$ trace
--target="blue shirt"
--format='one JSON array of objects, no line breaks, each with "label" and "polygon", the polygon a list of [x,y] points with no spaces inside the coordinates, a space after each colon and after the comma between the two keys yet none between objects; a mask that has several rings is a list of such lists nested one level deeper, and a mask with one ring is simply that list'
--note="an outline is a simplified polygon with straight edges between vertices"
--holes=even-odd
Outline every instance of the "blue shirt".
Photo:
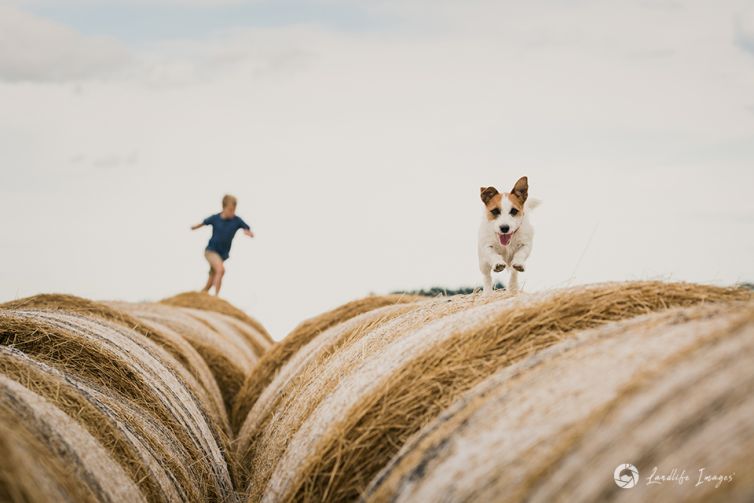
[{"label": "blue shirt", "polygon": [[236,232],[240,229],[251,229],[239,216],[227,219],[222,218],[220,213],[207,217],[203,222],[204,225],[211,225],[213,229],[212,235],[206,249],[217,253],[221,257],[223,261],[228,259],[232,241]]}]

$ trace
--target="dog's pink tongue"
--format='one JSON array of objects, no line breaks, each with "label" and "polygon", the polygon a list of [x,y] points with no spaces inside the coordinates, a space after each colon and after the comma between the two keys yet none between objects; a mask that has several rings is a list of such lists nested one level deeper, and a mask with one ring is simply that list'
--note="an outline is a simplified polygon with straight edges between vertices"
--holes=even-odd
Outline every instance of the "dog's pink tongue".
[{"label": "dog's pink tongue", "polygon": [[511,239],[512,235],[513,234],[499,234],[499,240],[501,244],[501,245],[506,246],[508,245]]}]

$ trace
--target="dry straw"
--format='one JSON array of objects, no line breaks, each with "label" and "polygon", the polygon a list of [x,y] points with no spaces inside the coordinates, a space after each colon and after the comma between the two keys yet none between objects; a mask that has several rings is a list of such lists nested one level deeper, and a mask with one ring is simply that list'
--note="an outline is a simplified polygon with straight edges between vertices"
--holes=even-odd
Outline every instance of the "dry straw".
[{"label": "dry straw", "polygon": [[0,374],[0,451],[3,455],[0,471],[0,496],[3,501],[21,502],[25,501],[140,502],[146,501],[134,483],[94,438],[73,419],[61,411],[53,404],[6,376]]},{"label": "dry straw", "polygon": [[72,417],[102,445],[137,485],[148,500],[181,501],[198,498],[201,493],[195,486],[190,475],[173,452],[181,449],[179,442],[170,431],[148,420],[149,415],[143,410],[88,385],[84,382],[14,349],[6,346],[0,346],[0,373],[15,380],[37,394],[47,399],[62,411]]},{"label": "dry straw", "polygon": [[138,332],[161,346],[177,359],[182,367],[177,367],[183,378],[192,390],[207,406],[215,421],[228,431],[227,413],[217,384],[208,366],[196,350],[179,334],[169,329],[156,327],[148,321],[135,318],[120,308],[123,303],[100,303],[70,295],[56,294],[43,294],[10,302],[0,305],[0,309],[39,309],[64,312],[108,320]]},{"label": "dry straw", "polygon": [[64,459],[52,455],[45,440],[31,432],[23,421],[14,415],[8,416],[1,403],[0,405],[0,471],[0,501],[18,503],[32,502],[61,501],[71,502],[78,501],[85,502],[94,501],[94,497],[78,479],[71,475],[71,471]]},{"label": "dry straw", "polygon": [[[252,370],[258,359],[252,348],[230,323],[221,323],[228,318],[221,314],[204,312],[195,309],[174,307],[168,305],[144,303],[140,304],[125,304],[119,304],[119,307],[138,319],[162,332],[171,330],[181,335],[202,357],[210,369],[219,387],[226,409],[229,410],[233,400],[248,373]],[[205,321],[211,318],[212,323]]]},{"label": "dry straw", "polygon": [[[60,386],[60,405],[77,418],[76,410],[97,424],[82,421],[81,426],[95,432],[104,429],[97,436],[102,439],[109,437],[103,432],[109,427],[102,415],[114,414],[129,426],[134,437],[130,443],[121,436],[127,433],[121,430],[120,442],[114,437],[108,446],[130,473],[134,473],[134,456],[144,456],[149,452],[163,460],[180,487],[193,499],[212,500],[233,500],[235,495],[224,448],[225,439],[221,426],[213,421],[205,406],[182,377],[181,366],[168,352],[133,330],[104,320],[53,311],[0,310],[0,344],[29,357],[25,370],[28,374],[35,373],[40,379],[28,380],[41,391],[46,388],[52,393],[50,383],[64,378],[69,386]],[[9,365],[6,358],[6,370],[16,372],[19,378],[23,377],[24,365]],[[167,487],[158,473],[151,488],[144,491],[156,491],[155,486]],[[166,489],[164,500],[172,500],[171,491]],[[42,364],[59,372],[44,371]],[[104,406],[109,406],[113,413],[104,412]],[[99,406],[100,416],[93,410]],[[140,451],[136,439],[144,447]],[[152,470],[148,464],[143,469]]]},{"label": "dry straw", "polygon": [[214,312],[188,308],[180,308],[183,311],[204,324],[221,337],[228,343],[234,346],[236,352],[240,352],[243,356],[245,360],[256,363],[261,355],[267,350],[266,346],[262,346],[263,343],[254,339],[251,334],[251,330],[243,330],[239,329],[239,325],[244,325],[237,320],[228,316]]},{"label": "dry straw", "polygon": [[754,411],[754,302],[680,308],[588,330],[508,367],[479,383],[406,443],[401,450],[371,483],[364,498],[369,502],[430,501],[547,501],[558,500],[602,501],[629,498],[635,501],[729,499],[748,500],[754,493],[752,479],[716,489],[712,483],[700,488],[694,471],[694,481],[680,488],[676,483],[660,487],[641,486],[628,492],[617,487],[609,476],[615,466],[632,460],[646,476],[654,465],[715,467],[723,473],[751,473],[754,425],[749,419]]},{"label": "dry straw", "polygon": [[415,309],[416,304],[397,304],[374,309],[329,328],[300,349],[284,364],[271,382],[254,403],[236,437],[236,453],[243,473],[252,468],[258,475],[261,469],[257,456],[266,448],[258,438],[269,429],[279,424],[275,413],[285,407],[287,402],[299,392],[296,384],[301,381],[299,376],[305,376],[319,368],[325,359],[351,340],[357,339],[361,333],[387,321]]},{"label": "dry straw", "polygon": [[342,324],[333,326],[300,350],[290,361],[252,409],[237,438],[238,458],[243,469],[252,469],[249,475],[249,495],[252,500],[261,499],[265,491],[266,481],[272,476],[279,458],[285,453],[292,434],[300,428],[309,415],[347,373],[344,369],[356,370],[358,362],[381,350],[392,342],[399,339],[413,326],[425,324],[449,314],[505,298],[507,294],[500,293],[493,296],[468,296],[436,299],[418,303],[383,307],[358,316]]},{"label": "dry straw", "polygon": [[224,300],[206,293],[194,292],[185,292],[160,301],[164,304],[197,309],[205,311],[212,311],[229,316],[233,317],[241,321],[250,326],[266,340],[268,344],[273,344],[274,342],[262,324],[239,309]]},{"label": "dry straw", "polygon": [[277,420],[260,422],[261,430],[253,433],[255,443],[242,462],[252,470],[249,489],[250,500],[274,501],[287,499],[342,501],[357,498],[377,472],[392,458],[409,437],[434,418],[464,392],[498,370],[566,338],[575,331],[671,307],[751,298],[747,291],[677,283],[639,282],[574,288],[537,295],[499,296],[468,296],[444,303],[433,301],[416,310],[365,331],[297,376],[272,416]]},{"label": "dry straw", "polygon": [[318,335],[333,326],[344,322],[361,314],[389,305],[410,303],[420,301],[422,297],[403,295],[388,295],[386,296],[371,296],[350,302],[332,310],[305,321],[300,324],[287,336],[262,357],[258,364],[246,378],[234,401],[231,416],[231,423],[234,432],[238,432],[249,411],[265,389],[272,381],[279,370],[295,353]]}]

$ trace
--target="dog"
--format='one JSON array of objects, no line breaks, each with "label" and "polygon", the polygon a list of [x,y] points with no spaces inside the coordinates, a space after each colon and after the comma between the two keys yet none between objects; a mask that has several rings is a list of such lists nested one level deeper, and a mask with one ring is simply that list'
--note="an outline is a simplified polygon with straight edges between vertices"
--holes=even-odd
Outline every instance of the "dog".
[{"label": "dog", "polygon": [[483,277],[483,289],[486,294],[492,291],[492,272],[501,272],[507,267],[510,271],[510,279],[506,288],[513,292],[519,291],[518,274],[525,271],[525,264],[532,248],[534,230],[528,218],[527,211],[539,205],[539,200],[528,199],[528,179],[525,175],[519,179],[509,193],[501,193],[494,187],[480,187],[480,196],[484,206],[484,213],[479,231],[478,245],[479,267]]}]

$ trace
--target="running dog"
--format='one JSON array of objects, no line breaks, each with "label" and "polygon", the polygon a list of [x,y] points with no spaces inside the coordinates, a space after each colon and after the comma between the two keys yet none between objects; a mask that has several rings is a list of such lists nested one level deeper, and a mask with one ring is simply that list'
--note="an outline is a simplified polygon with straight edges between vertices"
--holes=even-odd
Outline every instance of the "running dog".
[{"label": "running dog", "polygon": [[527,216],[527,211],[537,206],[540,202],[531,198],[527,205],[528,193],[528,180],[525,175],[518,180],[510,193],[501,193],[494,187],[480,187],[480,197],[485,207],[482,222],[480,226],[478,244],[479,266],[483,277],[484,293],[492,292],[492,272],[502,272],[507,266],[510,271],[510,280],[507,286],[508,290],[514,292],[519,291],[518,273],[525,271],[525,263],[531,251],[534,232],[533,228]]}]

